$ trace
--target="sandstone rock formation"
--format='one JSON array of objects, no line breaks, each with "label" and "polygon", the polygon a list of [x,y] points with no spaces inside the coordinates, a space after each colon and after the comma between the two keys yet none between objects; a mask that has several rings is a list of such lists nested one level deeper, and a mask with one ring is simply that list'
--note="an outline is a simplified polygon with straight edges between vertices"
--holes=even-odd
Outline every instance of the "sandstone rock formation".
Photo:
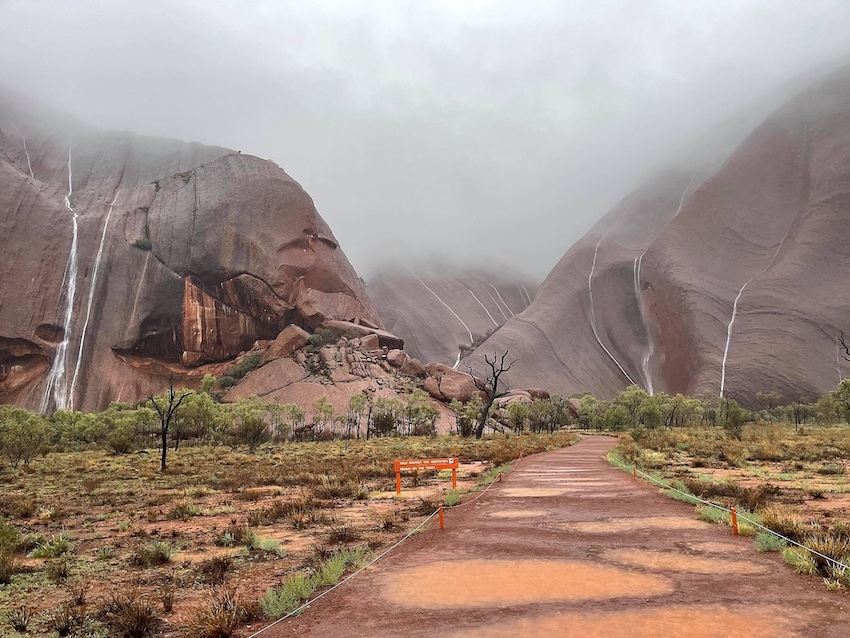
[{"label": "sandstone rock formation", "polygon": [[0,96],[0,307],[0,400],[47,412],[59,407],[98,409],[111,400],[132,400],[161,389],[171,374],[184,383],[216,370],[259,339],[274,339],[284,327],[294,324],[310,330],[331,319],[382,327],[358,277],[304,190],[273,162],[218,147],[95,130],[10,94]]},{"label": "sandstone rock formation", "polygon": [[411,271],[385,269],[375,274],[370,280],[368,291],[387,329],[405,339],[405,350],[411,356],[427,362],[439,362],[454,366],[459,360],[459,356],[477,345],[512,317],[527,308],[535,297],[537,287],[528,277],[501,269],[483,269],[471,270],[443,265]]},{"label": "sandstone rock formation", "polygon": [[846,229],[850,203],[850,76],[849,67],[816,82],[769,117],[717,168],[713,162],[678,167],[656,177],[624,199],[566,254],[541,286],[532,306],[509,321],[466,361],[474,366],[483,352],[507,349],[520,361],[507,377],[514,387],[542,386],[565,395],[586,390],[607,398],[632,383],[657,391],[731,396],[750,403],[756,392],[778,390],[786,400],[809,399],[834,387],[850,366],[837,355],[837,336],[850,325],[850,302],[842,279],[850,267],[850,243]]},{"label": "sandstone rock formation", "polygon": [[[264,402],[293,403],[301,406],[309,412],[314,402],[324,397],[333,405],[336,414],[346,414],[351,396],[359,393],[374,398],[394,398],[404,402],[414,388],[423,386],[427,392],[430,382],[435,382],[435,375],[442,380],[444,373],[450,376],[445,381],[446,389],[453,388],[467,400],[471,395],[467,388],[475,389],[470,377],[440,365],[429,366],[429,375],[423,379],[415,374],[416,368],[409,373],[396,364],[400,360],[411,361],[402,350],[390,350],[378,344],[378,334],[397,340],[393,335],[377,329],[351,330],[359,335],[342,334],[333,342],[318,346],[306,345],[286,356],[276,357],[274,344],[266,345],[261,360],[270,362],[249,373],[239,384],[229,389],[224,396],[225,403],[256,396]],[[438,395],[432,403],[439,413],[436,428],[437,433],[446,433],[454,429],[454,416],[447,404],[456,396]]]}]

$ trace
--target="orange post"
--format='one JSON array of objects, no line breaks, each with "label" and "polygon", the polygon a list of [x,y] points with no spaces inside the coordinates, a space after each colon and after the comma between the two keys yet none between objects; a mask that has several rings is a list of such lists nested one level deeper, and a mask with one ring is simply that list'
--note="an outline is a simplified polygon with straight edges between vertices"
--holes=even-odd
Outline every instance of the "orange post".
[{"label": "orange post", "polygon": [[397,471],[396,474],[396,488],[397,494],[399,494],[400,496],[401,490],[401,475],[399,471]]},{"label": "orange post", "polygon": [[739,531],[738,526],[736,509],[733,506],[731,509],[731,519],[732,523],[733,535],[739,535]]},{"label": "orange post", "polygon": [[452,488],[455,489],[457,488],[457,470],[453,468],[451,471],[452,471]]},{"label": "orange post", "polygon": [[502,480],[502,472],[499,472],[498,477],[498,481],[501,482]]},{"label": "orange post", "polygon": [[637,478],[636,466],[633,466],[633,475],[636,480]]},{"label": "orange post", "polygon": [[439,506],[439,521],[440,529],[444,529],[444,515],[443,506],[441,503]]}]

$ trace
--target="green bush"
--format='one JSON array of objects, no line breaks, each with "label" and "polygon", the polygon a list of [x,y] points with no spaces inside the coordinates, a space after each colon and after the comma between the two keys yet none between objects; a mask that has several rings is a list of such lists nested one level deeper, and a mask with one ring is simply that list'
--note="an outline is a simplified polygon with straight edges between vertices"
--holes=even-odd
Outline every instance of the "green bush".
[{"label": "green bush", "polygon": [[143,237],[135,241],[132,245],[137,248],[144,251],[150,251],[152,248],[152,244],[151,240],[147,237]]},{"label": "green bush", "polygon": [[757,534],[754,540],[754,543],[759,552],[770,552],[779,551],[783,549],[787,546],[787,542],[783,539],[773,534],[766,532],[762,532]]},{"label": "green bush", "polygon": [[30,552],[30,556],[34,558],[53,558],[72,553],[74,549],[72,538],[63,532],[41,543]]},{"label": "green bush", "polygon": [[235,366],[228,371],[228,374],[236,380],[240,380],[250,372],[254,370],[259,366],[261,359],[261,353],[253,353],[246,356]]},{"label": "green bush", "polygon": [[318,327],[309,337],[309,344],[315,347],[319,347],[331,343],[335,343],[339,338],[339,334],[334,330],[322,327]]}]

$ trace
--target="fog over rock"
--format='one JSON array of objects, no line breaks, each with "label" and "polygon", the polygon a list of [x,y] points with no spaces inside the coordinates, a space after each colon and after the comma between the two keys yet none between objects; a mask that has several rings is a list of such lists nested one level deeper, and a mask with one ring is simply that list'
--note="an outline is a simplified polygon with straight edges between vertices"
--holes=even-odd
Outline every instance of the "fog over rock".
[{"label": "fog over rock", "polygon": [[455,365],[460,361],[460,357],[497,330],[510,318],[526,309],[534,298],[537,287],[531,278],[503,266],[493,265],[472,269],[446,263],[413,268],[402,264],[394,269],[382,269],[370,278],[368,292],[388,330],[404,338],[406,353],[423,361]]},{"label": "fog over rock", "polygon": [[0,95],[0,275],[0,399],[47,412],[57,407],[102,408],[111,400],[132,400],[162,388],[171,374],[183,382],[213,372],[261,339],[273,339],[285,326],[294,323],[311,330],[329,318],[382,326],[361,282],[305,191],[274,163],[228,149],[92,129],[11,94]]},{"label": "fog over rock", "polygon": [[846,227],[850,196],[850,66],[821,78],[814,73],[808,86],[759,125],[721,166],[682,164],[650,181],[625,198],[567,253],[543,283],[532,306],[509,321],[466,361],[474,365],[483,352],[507,349],[520,360],[509,377],[517,387],[543,385],[565,394],[586,390],[607,398],[631,383],[656,391],[730,396],[750,404],[756,392],[779,390],[787,400],[810,399],[834,387],[847,372],[847,364],[837,354],[837,336],[847,327],[850,308],[845,279],[850,265],[850,248]]}]

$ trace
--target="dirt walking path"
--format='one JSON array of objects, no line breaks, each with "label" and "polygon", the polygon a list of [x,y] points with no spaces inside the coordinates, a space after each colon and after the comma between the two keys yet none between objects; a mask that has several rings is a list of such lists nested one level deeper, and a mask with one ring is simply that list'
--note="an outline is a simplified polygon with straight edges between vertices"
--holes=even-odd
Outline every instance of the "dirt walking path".
[{"label": "dirt walking path", "polygon": [[750,638],[813,637],[845,637],[850,635],[850,598],[843,592],[827,592],[819,578],[796,575],[777,553],[758,553],[749,538],[732,536],[730,528],[697,521],[693,507],[667,498],[652,486],[611,467],[602,457],[617,441],[609,437],[588,437],[573,447],[528,457],[475,503],[446,512],[446,529],[438,530],[436,522],[362,574],[314,604],[299,617],[281,623],[262,634],[263,638],[298,636],[345,637],[451,636],[499,638],[624,636],[629,638],[746,636]]}]

